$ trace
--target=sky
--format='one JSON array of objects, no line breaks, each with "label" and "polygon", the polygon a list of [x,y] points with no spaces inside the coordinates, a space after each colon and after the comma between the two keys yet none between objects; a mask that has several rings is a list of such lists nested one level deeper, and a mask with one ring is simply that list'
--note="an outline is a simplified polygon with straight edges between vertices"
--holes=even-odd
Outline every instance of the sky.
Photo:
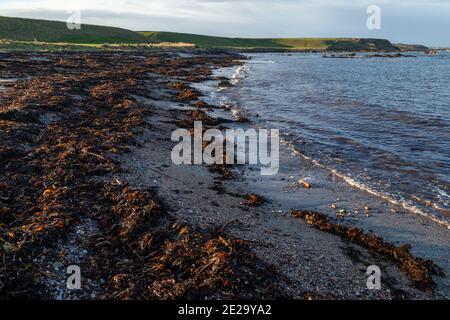
[{"label": "sky", "polygon": [[[81,13],[81,23],[108,25],[140,31],[170,31],[234,37],[362,37],[385,38],[397,43],[423,44],[430,46],[443,46],[450,47],[450,0],[273,0],[73,0],[0,0],[0,15],[66,21],[71,14],[72,9],[79,8]],[[371,4],[380,7],[381,29],[369,29],[366,22],[369,17],[367,9]]]}]

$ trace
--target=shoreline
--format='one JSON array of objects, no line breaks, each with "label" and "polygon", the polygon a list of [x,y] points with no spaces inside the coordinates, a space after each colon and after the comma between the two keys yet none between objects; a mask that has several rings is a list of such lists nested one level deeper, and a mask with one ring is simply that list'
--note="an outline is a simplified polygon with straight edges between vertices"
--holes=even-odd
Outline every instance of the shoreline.
[{"label": "shoreline", "polygon": [[[237,56],[196,56],[182,57],[173,53],[107,53],[87,53],[81,58],[68,54],[48,54],[49,61],[32,61],[33,53],[22,53],[22,64],[8,60],[8,71],[1,69],[2,77],[31,75],[46,81],[21,80],[18,87],[5,83],[6,98],[2,98],[12,109],[2,115],[5,139],[12,144],[2,146],[2,160],[8,166],[1,183],[7,185],[7,193],[2,195],[2,211],[9,216],[2,232],[15,234],[3,242],[9,245],[3,248],[6,254],[41,256],[38,260],[25,260],[33,266],[31,274],[13,260],[6,260],[25,278],[39,274],[54,281],[52,285],[45,282],[30,283],[25,295],[49,298],[60,288],[65,271],[62,267],[74,259],[82,259],[81,263],[88,271],[89,287],[81,293],[61,298],[143,299],[218,298],[278,298],[349,299],[442,298],[441,294],[413,289],[408,279],[391,260],[340,238],[317,230],[302,221],[297,221],[284,210],[280,213],[279,202],[274,195],[267,196],[269,203],[251,208],[245,202],[245,196],[253,192],[264,195],[264,190],[257,190],[258,181],[254,168],[226,167],[235,177],[228,179],[204,166],[174,166],[170,159],[170,133],[182,124],[188,127],[197,118],[204,119],[211,126],[243,125],[210,117],[206,111],[218,108],[201,104],[201,94],[192,88],[190,84],[214,79],[211,69],[236,65]],[[364,265],[376,260],[386,271],[386,287],[379,291],[367,291]],[[22,175],[20,182],[28,181],[31,174],[43,174],[27,192],[34,195],[25,202],[20,190],[12,184],[17,174]],[[18,280],[7,282],[0,294],[11,298]],[[54,243],[64,251],[71,250],[76,254],[61,262]],[[112,73],[108,69],[118,57],[120,68]],[[51,76],[47,73],[56,65],[59,73]],[[76,103],[76,108],[65,115],[66,108]],[[44,270],[52,269],[53,277],[45,271],[34,269],[38,266]],[[34,227],[22,234],[23,225]],[[144,262],[152,265],[151,270],[144,269]],[[122,270],[118,274],[113,269],[118,264]],[[82,174],[73,171],[74,163]],[[44,220],[35,218],[38,211]],[[26,91],[24,101],[18,97]],[[152,256],[152,250],[156,250],[159,256]],[[285,150],[283,160],[290,154]],[[192,271],[189,263],[197,266]]]},{"label": "shoreline", "polygon": [[[397,245],[408,244],[413,245],[411,251],[418,256],[430,258],[446,270],[450,270],[450,261],[446,258],[448,250],[449,237],[446,224],[439,221],[434,221],[433,217],[425,216],[411,211],[401,203],[396,203],[348,183],[346,178],[334,173],[314,160],[304,156],[287,141],[282,141],[280,147],[281,165],[279,174],[274,177],[259,177],[257,168],[250,168],[242,173],[248,187],[253,191],[266,197],[271,201],[269,206],[272,211],[277,211],[286,213],[293,209],[320,211],[338,223],[347,226],[361,228],[377,235]],[[443,296],[449,296],[449,283],[447,278],[438,278],[440,291]],[[261,124],[253,117],[248,124],[244,123],[237,126],[246,128],[253,127],[260,128]],[[222,100],[221,95],[226,94],[227,88],[220,88],[214,98],[207,97],[207,101]],[[235,79],[237,71],[225,71],[226,76],[233,74],[231,80],[244,81],[246,76],[241,74]],[[312,189],[304,189],[300,182],[305,178],[312,184]],[[234,105],[234,101],[229,101],[227,96],[226,103]],[[210,91],[214,86],[209,85],[206,92]],[[215,116],[223,118],[223,113]],[[252,61],[248,60],[251,70]],[[238,69],[249,69],[245,66]],[[241,110],[245,116],[246,110]]]}]

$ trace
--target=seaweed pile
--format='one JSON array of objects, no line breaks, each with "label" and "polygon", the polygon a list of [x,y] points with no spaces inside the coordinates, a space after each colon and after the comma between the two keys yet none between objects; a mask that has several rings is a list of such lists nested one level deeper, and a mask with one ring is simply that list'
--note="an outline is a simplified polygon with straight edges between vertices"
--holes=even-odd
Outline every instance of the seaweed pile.
[{"label": "seaweed pile", "polygon": [[414,286],[421,290],[426,291],[433,289],[435,285],[431,275],[445,276],[444,271],[431,260],[424,260],[416,257],[411,254],[409,245],[396,246],[373,234],[366,234],[362,229],[354,227],[348,227],[330,222],[327,216],[318,212],[306,211],[291,211],[291,215],[295,218],[299,219],[303,219],[310,225],[322,231],[334,234],[368,249],[371,251],[391,259],[398,265],[399,269],[406,273]]},{"label": "seaweed pile", "polygon": [[[184,224],[180,224],[167,214],[167,210],[156,201],[157,197],[150,190],[144,191],[135,190],[121,184],[113,184],[104,189],[105,196],[110,200],[111,210],[114,214],[109,216],[103,222],[106,228],[112,231],[95,238],[93,242],[96,249],[91,268],[103,277],[108,279],[103,297],[117,299],[219,299],[241,297],[249,299],[283,297],[282,291],[269,279],[271,272],[251,252],[243,240],[230,237],[219,230],[202,231]],[[121,272],[110,274],[119,266]],[[260,279],[261,283],[257,284],[255,278]]]},{"label": "seaweed pile", "polygon": [[262,205],[267,202],[267,199],[264,197],[254,193],[253,193],[245,196],[245,200],[244,204],[250,207],[254,207]]},{"label": "seaweed pile", "polygon": [[0,299],[55,298],[45,282],[48,272],[37,257],[50,255],[58,242],[64,242],[84,219],[94,219],[98,227],[97,233],[89,239],[89,258],[79,263],[89,279],[105,279],[101,286],[100,298],[125,299],[226,298],[272,298],[284,296],[277,284],[278,276],[274,270],[257,259],[243,241],[214,230],[201,230],[193,226],[181,225],[170,214],[154,190],[138,190],[128,186],[127,182],[112,179],[110,174],[121,171],[116,154],[128,152],[131,145],[137,145],[136,138],[146,124],[145,118],[151,115],[151,107],[141,104],[135,97],[151,97],[153,89],[161,89],[171,83],[184,83],[173,90],[172,101],[195,102],[198,96],[185,82],[209,79],[212,68],[236,64],[236,57],[229,55],[182,58],[172,54],[111,52],[81,53],[0,53],[0,78],[10,78],[1,92],[0,109]]}]

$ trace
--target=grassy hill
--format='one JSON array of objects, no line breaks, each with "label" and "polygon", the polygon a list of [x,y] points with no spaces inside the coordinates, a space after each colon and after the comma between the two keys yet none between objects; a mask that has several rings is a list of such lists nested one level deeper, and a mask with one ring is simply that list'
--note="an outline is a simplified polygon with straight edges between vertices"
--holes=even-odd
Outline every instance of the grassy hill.
[{"label": "grassy hill", "polygon": [[137,32],[119,28],[83,24],[80,30],[69,30],[65,22],[7,17],[0,17],[0,39],[15,41],[57,43],[66,45],[77,44],[90,45],[107,44],[172,44],[176,46],[185,46],[194,45],[201,48],[207,48],[253,50],[317,50],[340,51],[394,51],[399,49],[386,40],[379,39],[345,38],[231,38],[169,32],[153,32],[149,31]]},{"label": "grassy hill", "polygon": [[191,34],[168,32],[152,32],[144,31],[139,33],[147,37],[149,41],[154,43],[165,42],[174,42],[191,43],[204,48],[278,48],[283,47],[288,48],[288,46],[281,45],[274,42],[269,39],[255,39],[233,38],[209,36]]},{"label": "grassy hill", "polygon": [[147,37],[149,41],[154,43],[165,42],[176,42],[191,43],[204,48],[225,48],[248,49],[268,49],[291,50],[321,50],[344,51],[367,50],[380,51],[378,50],[394,51],[398,49],[387,40],[378,39],[342,38],[233,38],[209,36],[181,33],[167,32],[140,31],[139,33]]},{"label": "grassy hill", "polygon": [[5,17],[0,17],[0,39],[16,40],[23,41],[35,41],[73,43],[95,44],[108,43],[143,43],[148,41],[146,37],[138,33],[129,30],[118,28],[83,24],[80,30],[69,30],[65,22],[52,21],[32,19]]},{"label": "grassy hill", "polygon": [[423,45],[405,44],[397,44],[396,42],[395,46],[399,48],[402,51],[425,51],[429,50],[429,48]]}]

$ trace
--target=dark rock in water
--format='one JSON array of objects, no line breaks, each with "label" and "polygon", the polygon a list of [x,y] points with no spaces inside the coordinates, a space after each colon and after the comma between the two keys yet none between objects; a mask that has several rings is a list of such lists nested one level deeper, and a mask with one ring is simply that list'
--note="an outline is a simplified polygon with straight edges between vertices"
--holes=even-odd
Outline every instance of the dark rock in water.
[{"label": "dark rock in water", "polygon": [[347,54],[336,54],[324,55],[321,57],[326,58],[346,58],[348,59],[353,58],[357,58],[356,54],[354,53],[349,53]]},{"label": "dark rock in water", "polygon": [[218,83],[218,87],[221,88],[233,87],[234,86],[230,81],[226,80],[222,80]]},{"label": "dark rock in water", "polygon": [[436,50],[428,50],[424,52],[425,54],[430,55],[437,55],[438,53],[438,51]]},{"label": "dark rock in water", "polygon": [[218,76],[214,78],[215,80],[220,81],[226,81],[230,80],[226,77],[222,76]]},{"label": "dark rock in water", "polygon": [[378,53],[366,55],[357,55],[354,53],[349,53],[347,54],[337,54],[323,55],[323,58],[339,58],[343,59],[360,58],[392,58],[411,57],[415,57],[414,55],[410,55],[399,53],[392,54],[382,53]]},{"label": "dark rock in water", "polygon": [[378,54],[368,55],[364,57],[369,58],[393,58],[410,57],[416,57],[413,55],[408,55],[400,53],[392,54],[382,54],[376,53]]}]

